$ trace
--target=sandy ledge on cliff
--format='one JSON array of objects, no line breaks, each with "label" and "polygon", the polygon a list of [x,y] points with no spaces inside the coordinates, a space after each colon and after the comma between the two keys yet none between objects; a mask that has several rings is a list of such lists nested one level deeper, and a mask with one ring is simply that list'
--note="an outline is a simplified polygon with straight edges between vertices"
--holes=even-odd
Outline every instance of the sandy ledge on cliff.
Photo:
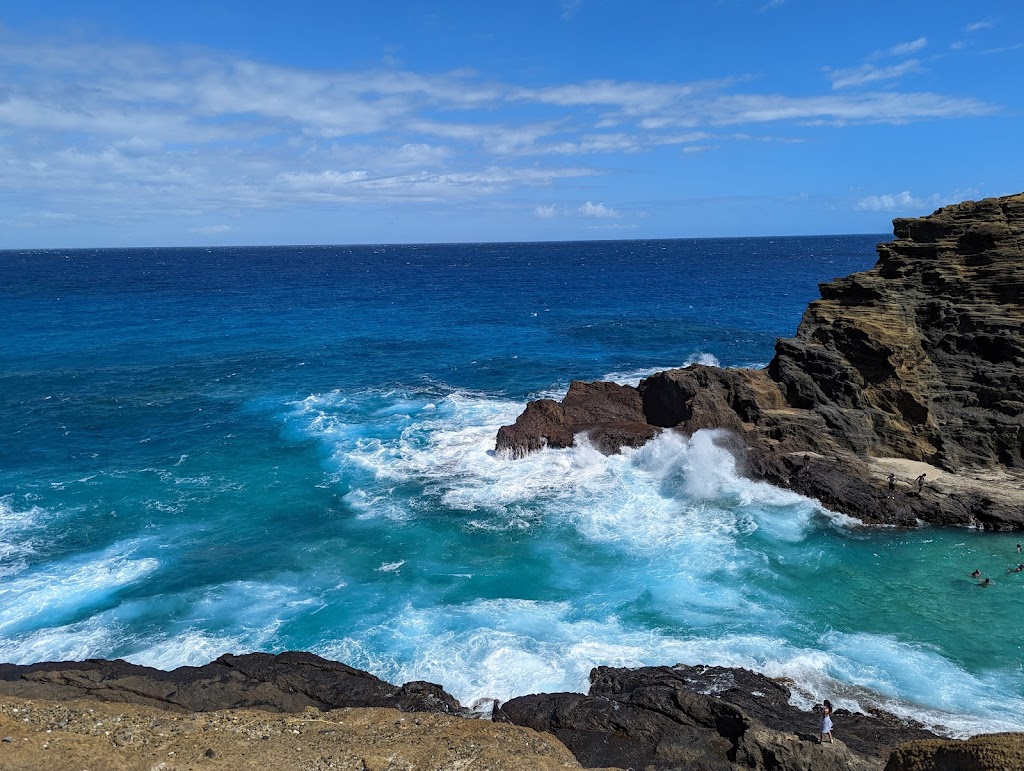
[{"label": "sandy ledge on cliff", "polygon": [[902,458],[869,458],[870,474],[880,488],[886,485],[887,475],[894,472],[897,482],[897,492],[916,494],[916,479],[922,472],[926,474],[925,490],[943,496],[981,497],[986,496],[1004,501],[1007,505],[1024,510],[1024,475],[1000,468],[993,468],[982,470],[974,469],[966,473],[955,473],[923,462]]},{"label": "sandy ledge on cliff", "polygon": [[401,712],[390,708],[348,708],[326,711],[310,708],[299,714],[278,714],[246,709],[199,713],[176,713],[156,708],[86,699],[67,702],[6,697],[0,700],[0,769],[7,771],[189,771],[193,769],[229,769],[242,771],[275,769],[367,771],[550,771],[582,768],[569,751],[555,737],[518,726],[437,714]]}]

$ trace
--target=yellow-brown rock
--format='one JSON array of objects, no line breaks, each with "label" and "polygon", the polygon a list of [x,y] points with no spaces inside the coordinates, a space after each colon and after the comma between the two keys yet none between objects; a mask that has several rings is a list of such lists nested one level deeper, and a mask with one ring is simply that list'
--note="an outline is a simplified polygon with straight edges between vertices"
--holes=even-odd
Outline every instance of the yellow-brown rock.
[{"label": "yellow-brown rock", "polygon": [[890,756],[884,771],[1019,771],[1024,768],[1024,733],[1002,733],[977,736],[965,741],[930,739],[910,742],[896,746]]}]

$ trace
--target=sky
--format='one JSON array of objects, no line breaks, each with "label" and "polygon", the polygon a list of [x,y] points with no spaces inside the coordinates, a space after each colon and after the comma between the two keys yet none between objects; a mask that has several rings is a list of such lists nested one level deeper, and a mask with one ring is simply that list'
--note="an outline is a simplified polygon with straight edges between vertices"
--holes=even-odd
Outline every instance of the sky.
[{"label": "sky", "polygon": [[667,238],[891,232],[892,217],[924,215],[945,204],[1024,191],[1024,2],[1001,1],[667,0],[522,0],[505,4],[463,0],[330,2],[37,0],[0,5],[0,248],[459,242]]}]

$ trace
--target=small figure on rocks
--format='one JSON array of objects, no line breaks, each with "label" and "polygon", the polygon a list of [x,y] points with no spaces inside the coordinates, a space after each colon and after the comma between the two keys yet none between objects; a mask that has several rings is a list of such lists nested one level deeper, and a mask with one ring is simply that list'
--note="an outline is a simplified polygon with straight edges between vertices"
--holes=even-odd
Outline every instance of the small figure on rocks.
[{"label": "small figure on rocks", "polygon": [[833,729],[833,725],[831,717],[833,710],[831,702],[826,698],[821,709],[822,715],[820,721],[820,731],[819,744],[824,742],[824,738],[827,734],[829,743],[833,743],[833,738],[832,733]]},{"label": "small figure on rocks", "polygon": [[923,491],[923,487],[925,483],[926,473],[923,473],[916,478],[916,482],[918,490],[919,497]]},{"label": "small figure on rocks", "polygon": [[971,574],[970,572],[970,577],[975,578],[979,578],[981,575],[981,571],[977,569],[975,569]]},{"label": "small figure on rocks", "polygon": [[889,472],[887,479],[888,489],[888,497],[893,498],[895,494],[896,484],[896,480],[894,472]]}]

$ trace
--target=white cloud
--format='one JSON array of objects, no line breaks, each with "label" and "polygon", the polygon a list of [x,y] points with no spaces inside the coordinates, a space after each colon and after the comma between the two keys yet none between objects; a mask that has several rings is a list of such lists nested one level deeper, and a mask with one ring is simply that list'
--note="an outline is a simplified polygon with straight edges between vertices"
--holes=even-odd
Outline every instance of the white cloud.
[{"label": "white cloud", "polygon": [[886,66],[877,66],[869,64],[864,64],[857,67],[829,70],[825,73],[831,81],[833,90],[859,86],[880,81],[895,80],[909,73],[922,70],[920,61],[916,59],[910,59],[900,63]]},{"label": "white cloud", "polygon": [[225,234],[234,230],[234,227],[224,224],[214,225],[194,228],[190,231],[192,232],[205,235],[220,235]]},{"label": "white cloud", "polygon": [[991,28],[994,26],[991,20],[984,20],[968,24],[964,28],[966,32],[973,32],[985,29]]},{"label": "white cloud", "polygon": [[615,218],[621,216],[619,212],[606,206],[602,203],[595,204],[590,201],[587,201],[578,208],[580,212],[584,217],[607,218]]},{"label": "white cloud", "polygon": [[973,200],[979,198],[981,194],[980,190],[975,187],[957,189],[947,194],[934,193],[927,196],[914,196],[907,190],[894,194],[886,194],[866,197],[859,199],[853,203],[853,209],[864,211],[910,213],[926,213],[931,210],[942,206],[966,200]]},{"label": "white cloud", "polygon": [[537,218],[544,219],[550,219],[554,217],[556,213],[556,207],[553,205],[539,205],[534,208],[534,213]]},{"label": "white cloud", "polygon": [[885,51],[886,55],[897,57],[908,55],[916,52],[927,46],[927,38],[922,36],[914,40],[894,45]]},{"label": "white cloud", "polygon": [[[595,80],[538,87],[490,81],[474,72],[419,73],[399,70],[341,71],[278,66],[208,50],[48,40],[16,36],[0,27],[0,192],[26,211],[55,212],[86,220],[179,216],[217,222],[249,209],[414,201],[465,201],[496,194],[553,187],[607,174],[623,156],[678,144],[681,152],[698,153],[736,141],[801,141],[771,136],[767,124],[798,126],[891,123],[995,114],[998,108],[981,100],[933,93],[828,93],[806,96],[744,91],[744,78],[675,82]],[[834,70],[833,89],[894,80],[918,65],[912,60],[887,68]],[[588,201],[578,213],[593,218],[618,218],[616,210]],[[37,223],[40,219],[6,211],[9,221]],[[737,126],[735,133],[717,131],[720,126]],[[600,169],[591,156],[607,158]],[[900,46],[924,46],[914,40]],[[548,206],[534,210],[542,218]]]},{"label": "white cloud", "polygon": [[772,9],[780,7],[784,4],[785,0],[770,0],[760,7],[761,12],[766,12]]},{"label": "white cloud", "polygon": [[908,189],[894,195],[876,196],[869,196],[853,203],[853,208],[860,211],[875,212],[886,212],[905,211],[909,209],[922,209],[925,205],[924,199],[914,198]]}]

